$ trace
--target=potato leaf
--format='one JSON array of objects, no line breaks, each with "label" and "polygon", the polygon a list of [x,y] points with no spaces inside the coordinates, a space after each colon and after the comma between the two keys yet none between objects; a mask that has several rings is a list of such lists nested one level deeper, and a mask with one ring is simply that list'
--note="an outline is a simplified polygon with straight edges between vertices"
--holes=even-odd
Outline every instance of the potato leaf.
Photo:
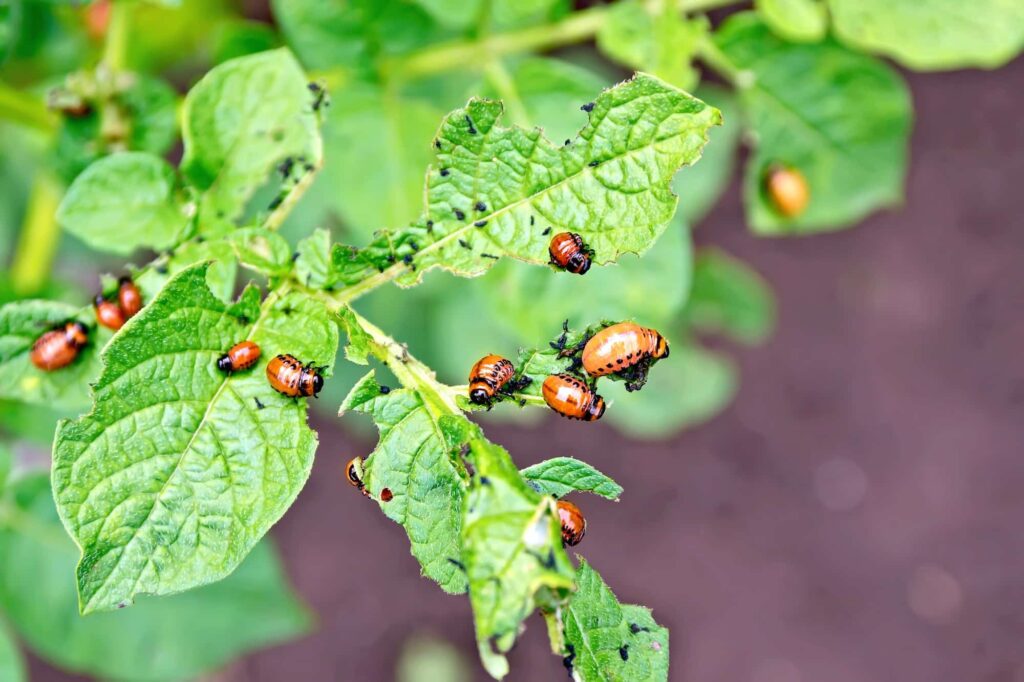
[{"label": "potato leaf", "polygon": [[775,321],[775,301],[770,287],[763,277],[746,264],[716,248],[706,248],[698,252],[694,265],[694,274],[691,294],[686,307],[685,316],[690,327],[701,332],[724,334],[742,343],[753,345],[763,342],[772,331]]},{"label": "potato leaf", "polygon": [[385,231],[366,248],[335,247],[334,262],[341,282],[352,284],[394,267],[399,285],[410,286],[418,283],[425,271],[437,266],[462,276],[478,276],[490,268],[497,257],[508,256],[536,264],[547,264],[550,234],[568,230],[579,233],[594,251],[596,264],[610,263],[625,253],[644,253],[660,235],[675,212],[677,200],[668,186],[679,167],[698,160],[710,127],[720,123],[719,111],[651,76],[641,74],[602,93],[595,102],[585,105],[591,120],[568,145],[557,145],[544,138],[540,131],[500,126],[501,103],[477,99],[446,117],[436,139],[436,166],[427,173],[426,214],[409,229]]},{"label": "potato leaf", "polygon": [[[125,606],[138,594],[172,594],[228,576],[292,502],[308,476],[317,442],[315,434],[306,426],[306,404],[275,393],[264,375],[265,364],[278,353],[290,353],[305,362],[329,365],[337,349],[337,330],[320,303],[300,295],[274,292],[260,305],[258,290],[251,286],[229,307],[213,296],[206,283],[206,264],[187,269],[169,281],[158,296],[126,324],[102,354],[104,368],[94,388],[94,405],[89,415],[59,424],[54,449],[53,487],[62,521],[83,552],[77,575],[83,613]],[[260,344],[263,357],[253,369],[227,376],[216,368],[217,357],[243,338]]]},{"label": "potato leaf", "polygon": [[[46,475],[36,474],[21,479],[9,489],[8,503],[15,505],[20,513],[5,524],[0,511],[0,555],[18,559],[0,563],[0,608],[16,631],[37,654],[66,669],[103,678],[145,682],[196,678],[245,652],[296,637],[309,630],[311,621],[308,611],[289,587],[271,542],[261,541],[233,575],[220,583],[172,597],[144,600],[134,609],[82,618],[78,613],[74,583],[67,578],[73,571],[78,551],[64,533],[57,516]],[[7,679],[0,663],[0,679]]]},{"label": "potato leaf", "polygon": [[526,468],[520,472],[533,488],[542,494],[562,497],[573,491],[589,492],[613,500],[617,501],[623,490],[615,481],[585,462],[569,457],[556,457]]},{"label": "potato leaf", "polygon": [[582,560],[576,575],[577,591],[572,595],[567,606],[559,613],[562,623],[567,667],[571,667],[574,677],[582,682],[607,682],[620,680],[634,682],[655,682],[667,680],[669,663],[668,630],[658,625],[654,620],[649,609],[640,606],[620,604],[598,573]]},{"label": "potato leaf", "polygon": [[[755,232],[771,235],[800,234],[842,228],[858,221],[873,211],[901,201],[911,119],[911,104],[908,90],[899,75],[877,59],[850,51],[829,40],[819,44],[791,44],[776,38],[754,13],[747,12],[732,16],[717,34],[717,44],[739,69],[749,70],[755,78],[740,94],[748,125],[755,137],[755,150],[746,167],[744,191],[748,220]],[[763,191],[764,176],[773,164],[795,168],[805,176],[811,199],[803,214],[788,219],[774,210]]]}]

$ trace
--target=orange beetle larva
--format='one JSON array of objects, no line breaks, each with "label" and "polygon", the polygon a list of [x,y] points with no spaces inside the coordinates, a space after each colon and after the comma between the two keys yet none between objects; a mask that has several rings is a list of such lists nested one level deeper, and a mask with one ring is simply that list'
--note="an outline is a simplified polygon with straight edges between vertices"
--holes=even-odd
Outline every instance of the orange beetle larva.
[{"label": "orange beetle larva", "polygon": [[586,520],[579,508],[571,502],[560,500],[556,505],[561,525],[563,541],[567,546],[575,546],[583,539],[586,529]]},{"label": "orange beetle larva", "polygon": [[323,379],[317,368],[310,365],[304,365],[291,355],[282,354],[274,357],[267,365],[266,374],[271,385],[275,390],[289,397],[307,397],[314,396],[323,388]]},{"label": "orange beetle larva", "polygon": [[563,232],[553,236],[549,245],[549,253],[552,263],[560,268],[576,274],[584,275],[591,267],[592,252],[577,233]]},{"label": "orange beetle larva", "polygon": [[774,163],[768,170],[765,176],[764,183],[765,192],[774,208],[783,216],[787,218],[795,218],[804,212],[810,200],[810,193],[807,182],[804,176],[799,170]]},{"label": "orange beetle larva", "polygon": [[511,380],[515,373],[514,365],[508,360],[498,355],[490,354],[480,359],[472,368],[469,377],[469,398],[472,403],[484,405],[489,404],[497,392]]},{"label": "orange beetle larva", "polygon": [[121,309],[115,303],[105,300],[102,295],[97,295],[94,302],[94,308],[97,322],[101,325],[115,331],[119,330],[124,324],[126,319]]},{"label": "orange beetle larva", "polygon": [[139,290],[130,277],[123,277],[119,280],[118,299],[118,304],[126,320],[137,314],[141,309],[143,304],[141,294]]},{"label": "orange beetle larva", "polygon": [[603,415],[605,410],[605,403],[602,397],[598,395],[581,380],[569,374],[548,375],[542,386],[542,392],[545,402],[555,411],[564,417],[586,421],[595,421]]},{"label": "orange beetle larva", "polygon": [[79,321],[69,321],[59,328],[46,332],[35,341],[30,352],[30,359],[33,365],[41,370],[52,371],[71,364],[88,341],[88,329]]},{"label": "orange beetle larva", "polygon": [[221,371],[230,372],[242,371],[251,367],[256,363],[261,354],[261,350],[259,346],[251,341],[242,341],[234,346],[226,353],[219,358],[217,362],[217,366]]},{"label": "orange beetle larva", "polygon": [[669,353],[668,343],[660,333],[653,329],[645,328],[630,322],[622,322],[602,329],[587,341],[582,351],[582,364],[587,373],[596,377],[618,372],[629,368],[648,358],[658,359],[668,357]]}]

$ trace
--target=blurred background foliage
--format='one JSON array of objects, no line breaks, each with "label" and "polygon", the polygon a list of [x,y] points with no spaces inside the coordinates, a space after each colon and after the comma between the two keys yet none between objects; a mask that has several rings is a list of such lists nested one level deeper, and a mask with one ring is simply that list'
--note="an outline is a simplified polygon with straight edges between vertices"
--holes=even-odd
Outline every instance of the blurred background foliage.
[{"label": "blurred background foliage", "polygon": [[[100,273],[123,273],[125,266],[60,229],[55,212],[69,183],[93,160],[123,150],[145,150],[176,160],[181,155],[178,110],[182,95],[212,64],[286,44],[330,95],[322,173],[281,231],[293,243],[315,226],[329,229],[332,241],[365,244],[375,230],[410,222],[422,208],[424,172],[431,159],[430,142],[443,115],[476,94],[502,99],[510,123],[542,127],[552,140],[571,139],[586,119],[580,108],[602,89],[642,69],[693,92],[724,111],[726,126],[714,132],[703,161],[676,177],[680,207],[673,226],[650,253],[579,277],[559,276],[507,259],[473,282],[435,273],[414,290],[380,289],[358,305],[452,384],[462,383],[473,359],[491,351],[506,355],[556,336],[568,309],[574,325],[598,318],[632,318],[669,336],[676,361],[658,369],[645,390],[608,411],[608,421],[635,438],[661,438],[717,414],[737,391],[737,368],[728,356],[728,344],[756,345],[770,337],[777,313],[772,291],[754,270],[718,248],[694,248],[693,234],[743,161],[746,222],[756,235],[799,235],[839,229],[901,202],[912,119],[911,98],[901,76],[882,56],[911,69],[994,68],[1011,59],[1024,46],[1024,8],[1017,2],[944,0],[758,0],[751,4],[724,0],[624,0],[608,4],[562,0],[201,0],[63,2],[56,0],[0,0],[0,275],[0,303],[37,296],[83,306],[97,292]],[[0,679],[20,679],[23,673],[11,632],[42,657],[71,670],[117,679],[180,679],[221,664],[248,649],[302,634],[311,618],[287,586],[269,541],[231,579],[191,594],[142,604],[129,612],[78,619],[71,578],[75,552],[57,522],[38,454],[48,448],[56,421],[87,406],[83,395],[41,405],[20,402],[14,378],[0,373]],[[777,212],[762,189],[765,172],[774,163],[800,169],[811,191],[807,210],[790,217]],[[401,680],[423,679],[421,665],[459,680],[467,675],[440,642],[427,637],[409,643],[398,668]],[[360,371],[341,362],[318,407],[331,414]],[[531,419],[537,415],[497,409],[485,419]],[[270,186],[252,204],[264,208],[272,197]],[[21,588],[29,581],[36,586],[30,599]],[[725,5],[745,11],[712,13]],[[974,21],[962,21],[967,4]]]}]

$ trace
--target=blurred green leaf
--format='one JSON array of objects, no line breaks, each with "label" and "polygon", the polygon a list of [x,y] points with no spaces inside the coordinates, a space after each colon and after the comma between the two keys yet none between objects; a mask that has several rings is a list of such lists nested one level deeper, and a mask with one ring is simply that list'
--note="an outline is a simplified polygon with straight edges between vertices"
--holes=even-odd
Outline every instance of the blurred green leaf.
[{"label": "blurred green leaf", "polygon": [[[278,353],[289,353],[314,366],[331,362],[337,352],[337,329],[320,303],[304,295],[271,293],[261,305],[257,288],[248,286],[237,303],[225,307],[206,287],[206,264],[183,271],[121,329],[103,353],[103,370],[93,389],[93,410],[76,420],[60,422],[53,449],[53,488],[63,522],[83,551],[77,574],[82,612],[87,613],[127,605],[139,594],[171,594],[219,580],[229,575],[291,504],[308,477],[318,439],[306,422],[306,404],[275,392],[264,375],[267,364]],[[226,375],[215,366],[219,355],[245,338],[260,345],[263,356],[252,370]]]},{"label": "blurred green leaf", "polygon": [[660,15],[651,14],[645,3],[638,0],[625,0],[613,5],[597,36],[597,47],[610,58],[632,68],[649,72],[680,88],[693,89],[700,76],[690,63],[699,42],[708,31],[709,25],[705,18],[685,19],[673,2],[664,2]]},{"label": "blurred green leaf", "polygon": [[669,655],[669,631],[655,622],[648,608],[632,605],[622,605],[601,578],[582,558],[576,574],[577,589],[561,615],[564,629],[565,651],[575,679],[585,682],[609,682],[613,681],[646,682],[666,681],[668,677]]},{"label": "blurred green leaf", "polygon": [[[738,68],[752,71],[756,81],[739,92],[750,128],[755,136],[755,150],[748,162],[745,175],[745,197],[748,219],[755,233],[770,235],[801,234],[838,229],[853,224],[875,210],[901,202],[907,161],[907,148],[911,122],[911,96],[899,75],[880,61],[851,52],[833,42],[797,45],[778,40],[752,12],[732,16],[717,34],[717,44]],[[810,203],[801,215],[788,219],[777,213],[763,193],[764,176],[773,163],[799,169],[809,185]]]},{"label": "blurred green leaf", "polygon": [[275,165],[287,156],[303,156],[312,163],[318,162],[320,155],[318,124],[305,74],[289,51],[281,49],[238,58],[214,67],[186,96],[183,117],[184,156],[181,167],[184,176],[203,193],[199,211],[201,227],[219,226],[238,217],[255,190],[265,183]]},{"label": "blurred green leaf", "polygon": [[[420,392],[406,387],[384,392],[372,371],[353,387],[341,407],[341,412],[356,411],[371,415],[380,432],[380,441],[363,465],[363,481],[368,491],[378,500],[383,513],[407,530],[412,552],[421,565],[423,574],[435,581],[448,593],[463,593],[467,588],[466,576],[459,566],[463,499],[465,495],[465,472],[452,456],[443,438],[439,424],[440,416]],[[351,352],[364,358],[370,350],[368,338],[360,334],[358,326],[349,321]],[[394,497],[389,501],[381,501],[380,494],[387,487]]]},{"label": "blurred green leaf", "polygon": [[1018,0],[844,0],[827,0],[837,36],[853,47],[891,57],[910,68],[924,71],[953,69],[969,67],[996,68],[1010,61],[1024,48],[1024,4]]},{"label": "blurred green leaf", "polygon": [[702,86],[696,93],[698,97],[722,111],[723,123],[711,138],[703,153],[700,163],[682,168],[673,179],[672,188],[680,197],[679,212],[690,226],[695,227],[718,201],[730,182],[737,162],[737,153],[742,129],[741,112],[736,98],[731,92],[716,86]]},{"label": "blurred green leaf", "polygon": [[291,269],[292,251],[286,240],[275,232],[259,227],[237,229],[225,238],[233,248],[239,264],[269,276],[281,277]]},{"label": "blurred green leaf", "polygon": [[380,2],[376,0],[272,0],[274,14],[289,44],[308,69],[325,69],[340,68],[348,74],[373,78],[374,67],[381,58],[403,54],[417,48],[439,41],[451,33],[436,24],[424,10],[411,2]]},{"label": "blurred green leaf", "polygon": [[173,168],[157,155],[139,152],[126,152],[105,157],[92,164],[76,178],[65,195],[58,210],[57,219],[63,228],[81,239],[94,249],[126,255],[142,247],[160,250],[173,245],[179,238],[188,224],[185,205],[177,188],[177,180]]},{"label": "blurred green leaf", "polygon": [[[17,645],[2,619],[0,619],[0,680],[7,682],[22,682],[27,679],[24,663]],[[4,8],[0,8],[1,13]]]},{"label": "blurred green leaf", "polygon": [[755,7],[767,25],[781,38],[797,42],[816,42],[825,37],[827,30],[827,10],[820,0],[756,0]]},{"label": "blurred green leaf", "polygon": [[281,43],[281,39],[271,26],[260,22],[243,20],[227,20],[218,26],[213,49],[213,61],[218,64],[236,58],[277,48]]},{"label": "blurred green leaf", "polygon": [[437,23],[448,28],[462,30],[485,23],[493,29],[510,29],[537,23],[554,18],[568,3],[564,0],[412,0],[427,12]]},{"label": "blurred green leaf", "polygon": [[700,332],[724,334],[739,342],[754,345],[763,342],[773,329],[775,321],[775,302],[769,285],[760,275],[746,264],[715,248],[706,248],[699,251],[695,260],[693,284],[685,312],[685,317],[690,327]]},{"label": "blurred green leaf", "polygon": [[738,372],[733,362],[725,356],[684,340],[671,339],[671,356],[662,360],[651,370],[648,381],[640,392],[627,393],[622,383],[603,382],[599,391],[606,400],[607,410],[604,419],[632,438],[647,440],[666,438],[689,426],[701,423],[715,416],[725,408],[735,395],[738,382]]},{"label": "blurred green leaf", "polygon": [[[52,301],[28,300],[9,303],[0,308],[0,397],[21,402],[64,408],[80,408],[89,405],[88,385],[98,377],[100,370],[99,351],[110,337],[109,329],[96,327],[90,310]],[[72,319],[77,319],[91,328],[89,332],[90,340],[70,365],[53,371],[38,370],[30,361],[30,353],[33,344],[42,334]]]},{"label": "blurred green leaf", "polygon": [[145,600],[132,609],[82,618],[78,613],[75,586],[69,576],[73,573],[78,551],[60,527],[46,475],[35,475],[22,479],[9,491],[8,502],[17,512],[8,517],[0,505],[0,556],[17,557],[17,561],[0,561],[0,605],[17,631],[38,655],[65,669],[101,677],[142,682],[192,679],[248,651],[296,637],[310,630],[310,614],[289,587],[271,542],[260,542],[234,574],[222,582],[183,595]]},{"label": "blurred green leaf", "polygon": [[472,674],[468,664],[456,647],[444,640],[430,635],[416,634],[403,643],[396,670],[396,682],[470,682]]},{"label": "blurred green leaf", "polygon": [[585,462],[569,457],[556,457],[525,468],[520,472],[533,488],[542,494],[562,497],[573,491],[589,492],[616,501],[624,490],[615,481]]},{"label": "blurred green leaf", "polygon": [[0,495],[6,484],[13,465],[13,457],[9,449],[5,443],[0,442]]}]

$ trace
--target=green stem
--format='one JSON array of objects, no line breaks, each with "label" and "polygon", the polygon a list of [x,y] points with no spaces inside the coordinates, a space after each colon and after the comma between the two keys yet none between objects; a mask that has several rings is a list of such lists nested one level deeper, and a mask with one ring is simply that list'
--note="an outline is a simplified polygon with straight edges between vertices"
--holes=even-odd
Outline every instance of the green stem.
[{"label": "green stem", "polygon": [[268,216],[262,226],[269,231],[276,231],[282,225],[296,205],[313,183],[323,164],[322,137],[318,135],[316,139],[315,159],[312,169],[306,171],[299,181],[289,190],[280,203]]},{"label": "green stem", "polygon": [[[481,40],[463,40],[435,45],[399,58],[388,59],[380,66],[383,77],[413,78],[452,70],[482,68],[495,59],[518,53],[547,50],[592,39],[606,22],[611,10],[610,6],[600,6],[576,12],[560,22],[489,35]],[[704,11],[736,3],[740,0],[678,0],[680,10],[686,12]],[[653,14],[660,6],[660,2],[649,0],[644,6]]]},{"label": "green stem", "polygon": [[741,69],[723,52],[718,47],[711,36],[706,35],[701,38],[697,48],[697,56],[702,62],[736,88],[744,89],[753,85],[755,78],[753,72]]},{"label": "green stem", "polygon": [[43,173],[37,176],[32,187],[25,215],[11,267],[11,284],[16,293],[20,295],[34,294],[42,289],[50,274],[60,232],[55,216],[61,197],[61,189],[56,180],[47,174]]},{"label": "green stem", "polygon": [[112,0],[109,21],[102,60],[114,72],[125,70],[129,29],[129,14],[131,10],[131,3],[127,0]]},{"label": "green stem", "polygon": [[46,133],[55,133],[60,120],[48,110],[44,102],[39,98],[32,94],[15,89],[8,85],[0,82],[0,119],[4,119],[35,128]]}]

